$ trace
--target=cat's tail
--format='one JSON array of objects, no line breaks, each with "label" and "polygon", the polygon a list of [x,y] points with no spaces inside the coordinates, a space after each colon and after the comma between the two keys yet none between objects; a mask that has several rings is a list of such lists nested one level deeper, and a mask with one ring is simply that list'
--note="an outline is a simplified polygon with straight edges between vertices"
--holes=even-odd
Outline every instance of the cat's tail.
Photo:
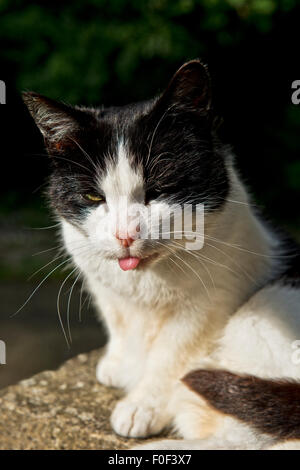
[{"label": "cat's tail", "polygon": [[272,436],[277,440],[282,440],[300,439],[300,383],[284,380],[267,380],[248,375],[237,375],[225,370],[201,370],[191,371],[182,379],[185,385],[205,399],[215,409],[227,415],[234,417],[259,431]]}]

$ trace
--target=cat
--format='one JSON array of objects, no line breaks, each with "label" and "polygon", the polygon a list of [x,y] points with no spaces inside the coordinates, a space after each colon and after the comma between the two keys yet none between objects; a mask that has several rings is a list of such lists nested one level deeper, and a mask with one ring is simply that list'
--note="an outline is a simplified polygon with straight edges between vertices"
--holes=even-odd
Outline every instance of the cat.
[{"label": "cat", "polygon": [[[32,92],[24,93],[24,101],[43,136],[52,167],[48,191],[50,204],[60,224],[64,246],[85,281],[108,331],[109,339],[104,356],[100,358],[96,372],[98,381],[104,385],[123,388],[125,395],[117,404],[111,415],[111,426],[119,436],[144,438],[158,434],[165,428],[173,427],[184,440],[151,442],[139,448],[259,448],[271,446],[282,438],[249,419],[257,410],[257,403],[249,402],[248,416],[240,416],[238,399],[244,380],[247,388],[250,374],[260,379],[286,378],[300,379],[300,367],[291,360],[293,342],[300,338],[300,291],[292,271],[296,257],[289,251],[285,238],[272,229],[258,214],[236,168],[231,149],[220,142],[217,136],[218,123],[212,105],[211,79],[206,65],[197,59],[185,63],[173,76],[164,92],[154,99],[128,106],[92,108],[66,105]],[[152,227],[146,216],[143,220],[143,238],[140,226],[127,212],[136,205],[163,219],[172,206],[204,206],[203,246],[198,250],[185,248],[187,234],[182,228],[182,239],[171,225],[158,239],[150,238]],[[204,373],[221,374],[226,370],[232,373],[226,383],[232,382],[234,402],[228,407],[231,388],[220,399],[211,392],[216,377],[211,375],[211,389],[200,384]],[[127,205],[125,217],[120,202],[124,199]],[[263,403],[266,390],[258,387]],[[218,381],[220,387],[225,376],[220,375]],[[273,414],[266,404],[265,414]]]}]

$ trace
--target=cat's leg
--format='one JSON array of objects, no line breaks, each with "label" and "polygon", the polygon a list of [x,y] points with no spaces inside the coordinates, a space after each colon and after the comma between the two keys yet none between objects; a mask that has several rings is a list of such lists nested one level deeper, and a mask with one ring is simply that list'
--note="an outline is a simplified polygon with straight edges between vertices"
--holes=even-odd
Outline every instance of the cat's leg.
[{"label": "cat's leg", "polygon": [[123,436],[134,437],[144,437],[157,434],[164,428],[172,423],[174,411],[170,405],[172,395],[175,389],[175,385],[188,370],[188,364],[195,349],[200,349],[202,332],[200,327],[190,319],[183,318],[174,314],[164,322],[150,346],[145,367],[143,377],[127,396],[116,405],[111,417],[111,423],[115,432]]},{"label": "cat's leg", "polygon": [[135,447],[136,450],[242,450],[258,450],[270,446],[275,441],[270,437],[255,431],[247,425],[210,407],[198,396],[186,389],[180,396],[185,400],[177,404],[177,412],[175,422],[176,427],[179,433],[185,439],[163,440],[152,441]]},{"label": "cat's leg", "polygon": [[173,398],[173,406],[176,407],[176,414],[174,422],[175,427],[179,435],[183,436],[183,439],[174,439],[158,440],[139,445],[134,448],[136,450],[241,450],[260,449],[271,444],[272,440],[268,438],[263,438],[260,434],[255,432],[248,426],[231,417],[219,412],[206,404],[204,400],[181,384],[179,384]]},{"label": "cat's leg", "polygon": [[245,450],[257,450],[270,447],[275,441],[273,437],[262,433],[255,430],[247,424],[240,421],[215,409],[208,405],[204,399],[190,390],[182,384],[178,384],[172,399],[175,413],[174,425],[179,435],[183,436],[183,439],[172,439],[152,441],[135,447],[135,450]]},{"label": "cat's leg", "polygon": [[124,340],[126,327],[122,313],[115,300],[106,290],[102,289],[98,295],[100,297],[100,301],[96,297],[96,302],[99,306],[100,316],[104,321],[108,336],[108,341],[103,354],[100,358],[96,368],[96,376],[99,382],[106,386],[119,387],[125,387],[127,382],[126,377],[126,367],[125,363],[126,359],[126,349]]},{"label": "cat's leg", "polygon": [[[294,305],[299,305],[299,295],[295,292],[287,291],[286,287],[272,287],[263,290],[257,294],[230,319],[213,358],[201,360],[194,369],[202,368],[231,370],[240,373],[250,373],[254,375],[265,377],[289,377],[299,379],[299,367],[293,356],[293,345],[299,337],[299,316]],[[261,431],[255,431],[251,424],[254,420],[253,415],[257,414],[257,408],[250,403],[243,423],[232,417],[223,415],[220,399],[222,395],[218,395],[218,411],[207,406],[206,402],[201,396],[185,387],[181,384],[173,395],[173,407],[176,411],[175,420],[175,426],[180,435],[189,440],[201,438],[201,445],[208,446],[214,444],[216,448],[267,449],[276,441],[278,423],[275,422],[273,438],[270,432],[266,435]],[[228,389],[229,395],[226,396],[227,387],[222,388],[222,384],[217,385],[223,394],[224,404],[224,410],[229,411],[225,401],[234,400],[232,408],[241,411],[241,406],[245,410],[242,399],[238,400],[236,384],[232,382],[232,390]],[[169,442],[155,442],[146,445],[161,449],[174,444]],[[286,443],[286,449],[290,446],[299,446],[299,441]],[[202,390],[208,391],[209,382],[202,382]],[[285,444],[280,443],[271,448],[284,448]],[[208,396],[217,400],[217,396],[212,393]],[[294,302],[293,295],[297,296],[298,303]],[[264,411],[267,417],[267,407]],[[197,381],[194,388],[197,390]],[[241,390],[240,397],[244,396]],[[179,446],[186,445],[180,442]],[[268,422],[272,423],[269,416]],[[277,305],[282,308],[276,309]]]},{"label": "cat's leg", "polygon": [[110,338],[106,346],[103,354],[100,358],[97,365],[96,370],[96,376],[98,381],[102,384],[107,386],[118,387],[125,387],[124,379],[122,376],[122,368],[121,364],[122,360],[122,353],[123,351],[121,338],[114,333]]}]

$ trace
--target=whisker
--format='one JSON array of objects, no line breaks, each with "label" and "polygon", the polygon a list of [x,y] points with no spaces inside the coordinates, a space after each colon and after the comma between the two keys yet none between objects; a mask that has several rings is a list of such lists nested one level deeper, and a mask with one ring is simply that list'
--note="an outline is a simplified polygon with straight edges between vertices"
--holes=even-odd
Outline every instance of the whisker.
[{"label": "whisker", "polygon": [[54,155],[54,158],[57,159],[61,160],[66,161],[69,163],[70,163],[74,164],[84,169],[90,173],[93,174],[92,170],[87,167],[83,165],[78,162],[65,158],[60,156]]},{"label": "whisker", "polygon": [[[214,260],[206,256],[199,252],[196,253],[198,254],[193,253],[193,257],[194,255],[197,259],[198,257],[202,259],[204,264],[205,265],[204,261],[208,261],[207,262],[216,266],[224,268],[236,275],[239,275],[239,273],[228,266]],[[187,250],[179,244],[177,244],[179,249],[181,249],[190,254],[192,254],[189,250]],[[224,251],[224,254],[220,249],[219,251],[225,255],[227,255]],[[210,276],[212,281],[214,285],[215,285],[211,275]],[[245,270],[245,274],[248,275],[248,274]],[[213,246],[211,246],[214,248],[217,248]],[[254,281],[251,277],[250,279]]]},{"label": "whisker", "polygon": [[149,161],[152,149],[154,139],[159,126],[167,114],[175,105],[174,104],[170,106],[169,106],[165,112],[163,114],[159,120],[153,132],[150,142],[149,150],[145,165],[147,165]]},{"label": "whisker", "polygon": [[89,298],[88,307],[87,307],[89,311],[91,303],[92,299],[92,296],[90,295],[87,297]]},{"label": "whisker", "polygon": [[66,333],[62,319],[60,308],[60,298],[62,290],[67,281],[74,273],[78,268],[76,267],[68,274],[62,283],[59,289],[57,299],[57,312],[59,320],[63,333],[65,339],[67,344],[68,349],[70,349],[70,344],[68,339]]},{"label": "whisker", "polygon": [[275,254],[269,255],[252,251],[240,246],[240,245],[231,244],[222,240],[209,236],[209,235],[194,231],[172,231],[168,232],[163,232],[164,235],[171,235],[177,233],[182,233],[182,234],[184,238],[184,233],[188,234],[199,235],[200,237],[201,238],[208,239],[227,246],[247,253],[266,258],[277,259],[287,259],[293,257],[290,255],[277,255]]},{"label": "whisker", "polygon": [[[252,282],[256,283],[256,280],[245,270],[243,266],[242,266],[232,257],[230,255],[219,248],[206,242],[206,243],[209,247],[213,248],[217,251],[231,260],[246,276]],[[234,273],[235,274],[239,274],[235,272],[235,271],[228,267],[228,269]]]},{"label": "whisker", "polygon": [[[175,264],[179,267],[170,255],[167,259],[167,263],[169,264],[169,261],[173,262]],[[172,268],[170,268],[172,272],[176,275],[176,271],[175,271],[173,266],[170,267]]]},{"label": "whisker", "polygon": [[40,268],[32,274],[30,276],[27,280],[29,281],[30,280],[37,274],[45,268],[51,264],[64,256],[66,255],[64,254],[62,254],[53,259],[49,262]]},{"label": "whisker", "polygon": [[44,227],[25,227],[26,230],[46,230],[55,228],[61,225],[59,224],[61,223],[57,223],[55,224],[50,226]]},{"label": "whisker", "polygon": [[[82,304],[81,309],[83,309],[87,301],[90,297],[90,296],[91,295],[87,294]],[[82,321],[82,319],[80,316],[80,321]],[[81,315],[81,310],[80,313]],[[89,308],[89,305],[88,306]]]},{"label": "whisker", "polygon": [[72,338],[70,324],[70,305],[73,291],[76,284],[81,274],[80,272],[79,272],[71,288],[69,295],[67,307],[67,322],[68,332],[71,345],[72,343]]},{"label": "whisker", "polygon": [[76,140],[72,138],[70,138],[78,147],[82,152],[89,162],[91,163],[95,170],[99,170],[98,169],[95,163],[92,159],[90,155],[86,152]]},{"label": "whisker", "polygon": [[[40,268],[31,275],[29,275],[31,276],[27,279],[30,280],[37,274],[49,265],[53,263],[55,261],[66,255],[67,254],[63,253],[62,254],[58,256]],[[88,248],[87,244],[85,244],[80,246],[76,246],[73,249],[74,254],[77,250],[80,250],[85,248],[89,249]],[[59,245],[58,247],[53,248],[51,249],[59,248]],[[48,251],[50,250],[46,250],[44,251]]]},{"label": "whisker", "polygon": [[287,255],[277,255],[275,254],[269,255],[262,253],[255,252],[247,249],[238,245],[231,244],[218,239],[207,235],[205,237],[212,241],[222,244],[231,248],[233,248],[249,254],[250,254],[264,258],[271,259],[275,259],[288,258],[291,256]]},{"label": "whisker", "polygon": [[[252,282],[256,283],[255,279],[238,263],[237,263],[235,259],[230,256],[230,255],[219,248],[207,242],[205,244],[210,247],[214,249],[220,253],[224,256],[230,259],[241,271]],[[206,256],[201,252],[197,251],[197,256],[199,256],[203,259],[217,266],[222,267],[228,270],[234,274],[239,276],[239,273],[230,267],[216,261]],[[175,242],[177,246],[181,249],[191,254],[190,250],[187,250],[178,243],[176,243],[173,239],[172,241],[173,245]],[[193,254],[195,256],[196,256],[194,252]],[[192,233],[194,232],[190,232],[188,233]]]},{"label": "whisker", "polygon": [[177,254],[175,252],[165,245],[164,245],[167,249],[173,253],[173,255],[174,255],[190,269],[196,276],[200,281],[202,285],[205,290],[208,297],[210,301],[212,301],[211,297],[207,288],[204,282],[197,272],[184,260]]},{"label": "whisker", "polygon": [[[90,173],[93,174],[91,169],[88,168],[80,163],[75,161],[61,156],[56,154],[52,154],[52,156],[53,158],[65,161],[69,163],[71,163],[80,167],[84,169]],[[36,153],[34,154],[27,154],[30,156],[39,156],[48,157],[50,156],[46,153]]]},{"label": "whisker", "polygon": [[235,200],[226,198],[220,198],[218,199],[222,199],[231,203],[233,203],[247,206],[248,207],[255,207],[255,205],[248,202]]},{"label": "whisker", "polygon": [[[187,274],[186,272],[176,261],[172,259],[173,263],[186,275]],[[165,244],[158,242],[156,239],[156,243],[168,249],[168,247],[164,245]],[[170,248],[169,250],[170,252],[174,254],[175,254]]]},{"label": "whisker", "polygon": [[60,247],[60,245],[57,245],[57,246],[47,249],[40,251],[36,253],[32,254],[32,256],[37,256],[44,253],[55,250],[55,249],[59,249]]},{"label": "whisker", "polygon": [[82,300],[83,290],[85,282],[83,280],[80,291],[79,304],[79,310],[78,315],[79,321],[81,324],[82,320]]},{"label": "whisker", "polygon": [[198,258],[201,258],[199,253],[196,254],[191,252],[192,251],[187,250],[178,243],[172,241],[172,245],[179,248],[183,250],[185,250],[185,252],[192,256],[198,261],[200,262],[200,263],[204,268],[209,276],[213,287],[215,291],[216,289],[216,287],[213,279],[212,276],[205,263],[201,261],[202,260]]},{"label": "whisker", "polygon": [[11,318],[18,314],[22,309],[26,306],[33,296],[42,285],[50,276],[53,272],[54,272],[60,267],[71,260],[71,258],[68,258],[68,259],[64,261],[54,268],[51,272],[47,274],[44,278],[33,291],[24,303],[15,313],[10,316]]}]

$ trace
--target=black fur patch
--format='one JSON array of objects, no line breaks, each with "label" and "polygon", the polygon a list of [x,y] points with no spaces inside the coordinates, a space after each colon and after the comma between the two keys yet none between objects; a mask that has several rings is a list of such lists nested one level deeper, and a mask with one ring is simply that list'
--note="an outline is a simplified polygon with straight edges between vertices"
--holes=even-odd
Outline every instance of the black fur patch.
[{"label": "black fur patch", "polygon": [[[43,133],[47,151],[52,158],[53,170],[49,187],[49,196],[52,208],[61,216],[79,223],[90,208],[82,197],[83,192],[99,190],[96,185],[98,177],[106,171],[107,163],[116,159],[118,140],[122,138],[131,158],[131,165],[140,167],[143,171],[147,202],[154,199],[163,199],[170,203],[204,203],[206,211],[219,210],[224,203],[229,190],[229,183],[225,163],[225,153],[214,138],[213,117],[210,105],[210,80],[206,67],[196,60],[188,63],[181,67],[174,76],[162,96],[151,101],[120,107],[114,107],[105,109],[73,108],[33,93],[24,94],[24,100],[37,124]],[[66,122],[66,133],[61,131]]]},{"label": "black fur patch", "polygon": [[210,211],[215,210],[222,206],[229,190],[229,185],[225,163],[225,157],[218,150],[214,142],[210,123],[206,118],[191,112],[172,109],[164,114],[155,108],[153,112],[136,120],[133,126],[128,129],[128,143],[130,152],[134,157],[134,164],[143,166],[147,202],[152,199],[166,199],[173,203],[205,203],[206,210]]},{"label": "black fur patch", "polygon": [[200,395],[212,406],[219,411],[232,416],[246,423],[262,432],[269,434],[280,439],[300,439],[300,384],[290,381],[277,381],[261,379],[253,376],[245,375],[238,375],[222,370],[196,370],[188,374],[183,378],[183,382],[192,390]]}]

